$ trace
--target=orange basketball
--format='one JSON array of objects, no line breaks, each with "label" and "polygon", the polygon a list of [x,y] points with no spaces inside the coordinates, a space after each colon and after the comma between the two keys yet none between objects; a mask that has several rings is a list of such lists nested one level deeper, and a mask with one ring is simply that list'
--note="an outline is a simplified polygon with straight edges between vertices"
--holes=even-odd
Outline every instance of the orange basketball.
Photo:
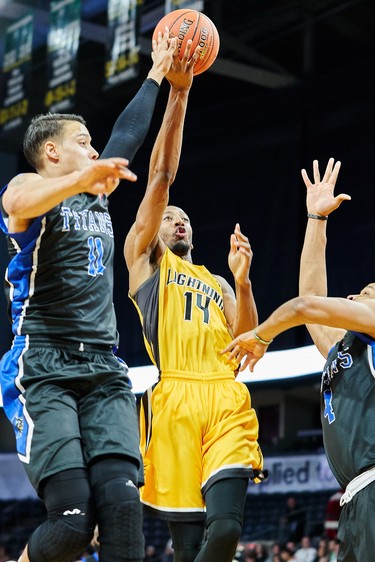
[{"label": "orange basketball", "polygon": [[204,14],[198,11],[190,9],[177,9],[165,15],[156,26],[153,33],[153,39],[157,39],[157,35],[159,31],[163,34],[166,26],[169,28],[170,36],[178,38],[178,51],[181,59],[182,58],[188,40],[192,39],[192,54],[198,45],[202,48],[198,59],[194,67],[193,75],[197,75],[205,71],[212,65],[216,58],[219,50],[220,41],[218,32],[212,21]]}]

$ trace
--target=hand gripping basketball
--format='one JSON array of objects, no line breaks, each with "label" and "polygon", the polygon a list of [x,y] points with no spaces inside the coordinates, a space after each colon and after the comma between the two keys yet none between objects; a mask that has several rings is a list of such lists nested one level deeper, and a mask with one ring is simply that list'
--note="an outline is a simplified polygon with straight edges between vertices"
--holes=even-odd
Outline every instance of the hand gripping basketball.
[{"label": "hand gripping basketball", "polygon": [[164,33],[166,26],[170,32],[170,37],[177,37],[178,41],[178,52],[181,59],[183,57],[188,39],[192,39],[192,45],[191,52],[193,53],[198,45],[201,49],[199,57],[195,64],[193,74],[197,75],[205,71],[212,65],[216,58],[219,50],[220,42],[218,31],[212,21],[204,14],[198,11],[189,9],[179,9],[168,13],[159,21],[154,30],[152,39],[156,40],[159,32]]}]

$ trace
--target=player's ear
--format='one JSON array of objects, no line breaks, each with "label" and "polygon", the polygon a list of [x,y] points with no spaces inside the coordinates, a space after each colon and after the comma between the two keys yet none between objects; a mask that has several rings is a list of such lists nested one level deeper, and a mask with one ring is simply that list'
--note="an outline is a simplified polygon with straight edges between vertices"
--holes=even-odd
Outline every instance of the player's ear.
[{"label": "player's ear", "polygon": [[54,160],[52,161],[57,161],[59,158],[58,150],[56,144],[52,141],[47,141],[44,146],[45,153],[49,159]]}]

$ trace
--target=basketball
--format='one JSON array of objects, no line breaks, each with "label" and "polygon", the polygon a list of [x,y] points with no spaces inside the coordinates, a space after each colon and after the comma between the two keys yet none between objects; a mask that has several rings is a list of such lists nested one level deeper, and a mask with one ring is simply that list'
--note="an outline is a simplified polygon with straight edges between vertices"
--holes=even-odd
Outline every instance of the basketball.
[{"label": "basketball", "polygon": [[212,21],[204,14],[198,11],[190,9],[177,9],[167,14],[159,21],[154,30],[152,39],[157,39],[158,32],[164,33],[166,25],[170,32],[170,37],[178,37],[178,51],[181,60],[185,50],[188,39],[192,39],[192,45],[191,54],[198,45],[202,48],[198,59],[194,67],[193,74],[197,75],[205,71],[212,65],[216,58],[219,50],[220,41],[218,32]]}]

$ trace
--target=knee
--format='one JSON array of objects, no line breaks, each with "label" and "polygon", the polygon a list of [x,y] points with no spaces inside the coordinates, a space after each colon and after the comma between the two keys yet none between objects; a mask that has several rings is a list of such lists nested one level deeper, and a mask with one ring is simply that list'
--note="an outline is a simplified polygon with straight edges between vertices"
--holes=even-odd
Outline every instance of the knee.
[{"label": "knee", "polygon": [[115,458],[111,459],[104,458],[99,460],[90,467],[90,479],[95,500],[96,506],[118,505],[124,502],[133,501],[139,502],[139,493],[137,485],[137,468],[135,464],[124,459]]},{"label": "knee", "polygon": [[138,489],[133,482],[125,477],[114,477],[95,488],[95,498],[101,543],[104,536],[113,527],[122,529],[121,533],[124,535],[129,528],[130,535],[134,533],[134,538],[142,533],[143,529],[143,510],[139,495]]},{"label": "knee", "polygon": [[141,507],[139,492],[138,488],[135,483],[136,479],[128,474],[125,469],[125,464],[123,471],[120,461],[115,460],[112,465],[106,469],[103,463],[98,463],[97,470],[93,470],[91,474],[91,480],[95,502],[99,517],[102,510],[109,510],[114,513],[118,508],[125,507],[137,506]]},{"label": "knee", "polygon": [[216,519],[208,523],[208,534],[210,542],[216,546],[220,548],[224,548],[229,544],[236,544],[240,540],[242,529],[242,525],[237,519],[229,517],[221,519]]},{"label": "knee", "polygon": [[144,557],[143,512],[138,489],[134,482],[136,481],[136,467],[127,467],[126,463],[114,460],[108,468],[108,470],[104,470],[104,465],[101,461],[93,468],[91,475],[99,528],[100,550],[104,559],[110,549],[112,557],[119,561],[123,560],[125,551],[128,559],[140,560]]},{"label": "knee", "polygon": [[48,520],[38,527],[32,535],[28,543],[28,553],[30,562],[63,562],[67,560],[74,560],[91,541],[95,526],[95,516],[87,474],[84,469],[71,469],[52,476],[43,484],[43,494],[48,515]]}]

